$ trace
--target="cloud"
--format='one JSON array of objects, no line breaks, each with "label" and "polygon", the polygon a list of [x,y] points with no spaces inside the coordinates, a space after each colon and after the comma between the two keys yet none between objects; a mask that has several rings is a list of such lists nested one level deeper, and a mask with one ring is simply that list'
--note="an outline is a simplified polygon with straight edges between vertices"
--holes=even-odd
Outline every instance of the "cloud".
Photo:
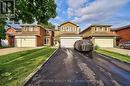
[{"label": "cloud", "polygon": [[85,0],[68,0],[67,2],[69,7],[75,9],[80,7],[87,1]]},{"label": "cloud", "polygon": [[[89,2],[88,4],[88,0],[68,0],[68,4],[69,8],[68,7],[68,12],[67,12],[69,17],[75,16],[75,18],[71,21],[78,23],[89,22],[94,21],[98,21],[104,19],[108,19],[115,15],[118,10],[129,2],[129,0],[94,0],[93,2]],[[76,4],[73,4],[74,3]]]}]

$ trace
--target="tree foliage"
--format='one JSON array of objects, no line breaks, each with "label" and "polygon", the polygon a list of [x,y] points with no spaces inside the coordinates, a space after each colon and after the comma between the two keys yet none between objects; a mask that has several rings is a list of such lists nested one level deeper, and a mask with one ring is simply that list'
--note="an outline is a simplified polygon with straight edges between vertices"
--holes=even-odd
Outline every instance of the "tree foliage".
[{"label": "tree foliage", "polygon": [[0,21],[0,48],[1,46],[1,39],[5,39],[6,37],[4,26],[5,24],[4,19],[1,18]]},{"label": "tree foliage", "polygon": [[45,24],[41,23],[40,26],[41,24],[44,28],[53,29],[56,27],[51,23],[43,23]]},{"label": "tree foliage", "polygon": [[56,5],[54,0],[16,0],[16,11],[15,15],[16,13],[15,19],[16,21],[21,20],[25,23],[32,23],[36,20],[35,19],[39,22],[37,23],[47,23],[47,21],[51,18],[55,18],[56,16]]}]

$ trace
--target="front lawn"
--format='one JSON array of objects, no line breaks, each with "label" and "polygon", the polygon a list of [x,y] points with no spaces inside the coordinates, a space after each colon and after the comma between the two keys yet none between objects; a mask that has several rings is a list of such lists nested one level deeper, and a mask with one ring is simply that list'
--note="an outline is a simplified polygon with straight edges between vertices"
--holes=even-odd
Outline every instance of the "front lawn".
[{"label": "front lawn", "polygon": [[20,86],[20,85],[23,81],[34,69],[45,61],[46,61],[49,56],[53,53],[55,49],[54,48],[44,47],[46,48],[36,49],[30,50],[19,52],[14,53],[6,55],[0,56],[0,86]]},{"label": "front lawn", "polygon": [[99,49],[97,49],[96,52],[106,55],[119,60],[130,63],[130,56],[119,54],[121,53],[117,53],[105,50]]}]

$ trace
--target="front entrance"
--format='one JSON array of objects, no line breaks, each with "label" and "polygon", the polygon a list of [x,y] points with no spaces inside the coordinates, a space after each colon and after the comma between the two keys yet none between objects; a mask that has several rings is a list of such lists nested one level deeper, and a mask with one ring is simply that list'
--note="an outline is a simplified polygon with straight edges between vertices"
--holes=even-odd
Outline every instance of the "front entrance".
[{"label": "front entrance", "polygon": [[10,47],[14,47],[15,46],[14,42],[15,44],[15,37],[13,36],[9,36],[8,40],[9,46]]}]

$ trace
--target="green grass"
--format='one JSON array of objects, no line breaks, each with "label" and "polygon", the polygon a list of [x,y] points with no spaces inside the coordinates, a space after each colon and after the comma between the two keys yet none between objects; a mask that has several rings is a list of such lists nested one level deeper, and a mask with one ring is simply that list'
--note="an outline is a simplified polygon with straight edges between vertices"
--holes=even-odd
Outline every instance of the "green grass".
[{"label": "green grass", "polygon": [[100,49],[97,49],[96,52],[106,55],[119,60],[122,61],[130,63],[130,56],[121,54],[119,53],[109,51]]},{"label": "green grass", "polygon": [[0,56],[0,86],[20,86],[24,79],[32,72],[33,72],[34,69],[45,61],[46,61],[49,56],[53,53],[55,49],[54,48],[44,47],[46,48],[36,49],[26,51],[18,52],[6,55]]}]

